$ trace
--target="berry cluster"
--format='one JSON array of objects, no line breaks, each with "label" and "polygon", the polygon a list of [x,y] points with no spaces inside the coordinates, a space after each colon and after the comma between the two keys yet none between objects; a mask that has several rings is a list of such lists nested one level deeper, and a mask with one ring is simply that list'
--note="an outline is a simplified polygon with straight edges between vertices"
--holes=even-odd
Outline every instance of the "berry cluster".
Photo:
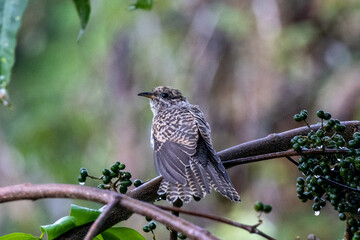
[{"label": "berry cluster", "polygon": [[255,203],[254,206],[255,211],[259,212],[270,213],[272,209],[272,206],[267,204],[263,204],[263,203],[259,201]]},{"label": "berry cluster", "polygon": [[[360,239],[360,221],[356,218],[360,211],[360,132],[353,133],[352,138],[348,141],[340,134],[344,132],[345,127],[339,120],[331,118],[331,114],[320,110],[316,113],[321,120],[321,127],[316,131],[309,128],[309,133],[305,136],[295,136],[291,141],[294,150],[300,152],[303,150],[320,149],[324,149],[324,154],[311,154],[311,151],[300,156],[298,169],[302,172],[304,176],[297,178],[297,188],[298,198],[303,202],[310,200],[314,201],[312,207],[315,212],[315,216],[319,214],[321,209],[329,202],[339,214],[339,220],[346,220],[351,227],[351,231],[354,235],[354,239]],[[293,117],[297,121],[306,121],[308,111],[304,110],[297,114]],[[336,153],[326,154],[327,149],[335,149],[340,150]]]},{"label": "berry cluster", "polygon": [[153,230],[155,230],[157,225],[156,222],[151,219],[151,217],[147,217],[146,215],[145,219],[149,222],[146,226],[145,224],[143,228],[144,233],[145,231],[146,233],[151,231],[153,234]]},{"label": "berry cluster", "polygon": [[80,174],[78,178],[79,183],[83,185],[88,177],[93,179],[97,179],[102,181],[102,183],[98,185],[98,188],[103,189],[109,189],[113,190],[118,191],[124,195],[133,183],[136,188],[144,183],[138,179],[134,180],[134,184],[131,180],[131,176],[132,177],[131,173],[127,171],[123,171],[126,167],[124,163],[116,162],[110,166],[110,169],[103,169],[102,172],[103,176],[97,177],[89,176],[87,168],[80,168]]}]

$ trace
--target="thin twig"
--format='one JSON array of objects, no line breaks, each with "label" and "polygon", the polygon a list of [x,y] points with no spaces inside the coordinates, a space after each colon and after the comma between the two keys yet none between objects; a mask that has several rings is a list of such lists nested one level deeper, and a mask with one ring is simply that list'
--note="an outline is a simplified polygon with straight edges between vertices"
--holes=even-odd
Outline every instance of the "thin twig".
[{"label": "thin twig", "polygon": [[118,206],[121,199],[120,197],[115,197],[117,196],[113,197],[103,210],[101,214],[100,215],[91,226],[89,230],[84,239],[85,240],[91,240],[95,238],[100,232],[101,227],[104,225],[105,221],[109,218],[110,214],[110,213],[114,208]]},{"label": "thin twig", "polygon": [[273,240],[276,239],[269,236],[258,229],[256,228],[260,225],[258,224],[252,225],[248,225],[240,223],[221,217],[213,215],[202,213],[186,210],[180,208],[163,206],[157,206],[160,208],[164,210],[166,210],[174,212],[174,211],[182,213],[188,215],[195,216],[212,220],[223,223],[240,228],[244,229],[250,233],[257,234],[267,239]]},{"label": "thin twig", "polygon": [[276,158],[286,157],[290,156],[309,155],[323,155],[325,154],[348,153],[349,149],[321,149],[317,148],[315,149],[311,149],[303,150],[300,152],[296,152],[295,150],[291,149],[284,151],[272,153],[264,154],[261,155],[242,158],[232,160],[224,161],[223,164],[225,168],[229,168],[235,166],[259,161],[268,160]]}]

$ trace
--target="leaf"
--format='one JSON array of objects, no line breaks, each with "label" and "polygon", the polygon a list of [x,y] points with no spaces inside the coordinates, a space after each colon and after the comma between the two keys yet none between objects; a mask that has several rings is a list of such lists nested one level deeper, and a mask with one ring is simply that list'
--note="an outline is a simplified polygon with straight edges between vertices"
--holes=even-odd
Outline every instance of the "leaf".
[{"label": "leaf", "polygon": [[[5,88],[8,84],[10,80],[11,70],[13,66],[15,59],[15,54],[14,54],[16,43],[16,36],[18,31],[21,24],[21,18],[29,0],[0,0],[0,92],[6,92]],[[4,105],[8,104],[7,94],[0,94],[0,100]]]},{"label": "leaf", "polygon": [[76,218],[71,216],[66,216],[62,218],[61,218],[54,223],[49,225],[41,226],[40,227],[43,233],[47,233],[48,237],[48,240],[51,240],[70,230],[71,229],[76,227]]},{"label": "leaf", "polygon": [[41,238],[33,236],[34,235],[23,233],[13,233],[5,235],[1,237],[0,236],[0,240],[40,240]]},{"label": "leaf", "polygon": [[76,218],[76,222],[77,226],[83,225],[87,223],[95,221],[97,217],[101,214],[102,211],[96,209],[92,209],[80,206],[74,205],[76,204],[71,204],[71,208],[70,215],[71,216]]},{"label": "leaf", "polygon": [[47,232],[48,236],[48,240],[49,240],[53,239],[70,230],[78,226],[84,225],[84,224],[95,221],[97,217],[101,214],[100,210],[83,207],[72,204],[71,207],[70,216],[66,216],[58,220],[54,223],[49,225],[42,226],[40,227],[43,233]]},{"label": "leaf", "polygon": [[79,16],[80,20],[81,27],[78,35],[78,39],[76,40],[79,40],[83,34],[89,20],[91,9],[90,0],[73,0],[74,3]]},{"label": "leaf", "polygon": [[131,10],[141,9],[146,10],[151,10],[153,6],[153,0],[136,0],[136,2],[135,3],[130,5],[129,8]]},{"label": "leaf", "polygon": [[109,240],[145,240],[145,239],[140,233],[133,229],[129,228],[122,227],[118,227],[116,228],[111,228],[100,234],[104,239]]}]

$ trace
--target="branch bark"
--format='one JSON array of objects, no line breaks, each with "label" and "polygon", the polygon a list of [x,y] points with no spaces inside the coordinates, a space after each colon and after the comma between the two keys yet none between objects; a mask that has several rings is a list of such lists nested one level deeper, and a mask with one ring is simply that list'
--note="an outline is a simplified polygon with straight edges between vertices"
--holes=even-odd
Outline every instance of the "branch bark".
[{"label": "branch bark", "polygon": [[118,193],[99,189],[91,187],[63,184],[40,184],[36,185],[30,184],[21,184],[19,185],[9,186],[0,188],[0,203],[19,200],[36,200],[46,198],[66,198],[87,200],[104,204],[116,201],[118,202],[118,207],[122,206],[130,211],[146,216],[150,217],[177,231],[183,232],[185,234],[191,239],[206,240],[219,240],[206,230],[183,219],[176,217],[152,204],[146,203]]}]

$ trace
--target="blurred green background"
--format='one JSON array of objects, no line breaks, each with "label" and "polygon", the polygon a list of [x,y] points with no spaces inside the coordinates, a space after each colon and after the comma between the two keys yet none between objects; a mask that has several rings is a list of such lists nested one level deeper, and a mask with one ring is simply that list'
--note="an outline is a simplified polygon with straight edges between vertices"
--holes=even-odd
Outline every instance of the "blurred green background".
[{"label": "blurred green background", "polygon": [[[130,1],[92,1],[92,11],[87,29],[80,41],[76,42],[80,24],[73,2],[69,0],[38,0],[29,2],[18,37],[16,60],[9,89],[13,110],[2,107],[0,114],[0,186],[29,182],[36,183],[62,183],[77,184],[78,168],[87,167],[92,175],[100,175],[101,170],[116,161],[124,162],[134,178],[149,179],[155,177],[152,153],[149,142],[152,115],[147,100],[137,97],[137,93],[150,90],[157,85],[170,85],[181,89],[191,103],[200,105],[211,126],[215,149],[220,150],[276,132],[302,126],[292,120],[292,115],[305,108],[310,112],[312,124],[316,122],[315,111],[320,108],[331,112],[334,117],[343,120],[359,119],[360,67],[360,2],[356,0],[250,0],[206,1],[194,0],[172,1],[156,1],[152,11],[127,11]],[[229,170],[233,183],[244,201],[239,204],[232,203],[214,192],[199,203],[192,203],[184,208],[224,216],[243,223],[252,224],[257,223],[257,215],[253,209],[254,202],[260,200],[273,206],[273,212],[265,216],[261,230],[279,239],[293,239],[298,235],[303,239],[312,232],[321,239],[342,239],[345,223],[338,221],[337,213],[328,206],[316,218],[311,208],[311,203],[303,204],[296,196],[296,177],[301,174],[285,158],[235,167]],[[24,201],[0,205],[0,233],[25,232],[40,235],[39,225],[49,224],[69,213],[70,200],[41,200],[36,202]],[[239,229],[200,219],[185,217],[209,230],[222,239],[263,239]],[[120,225],[134,227],[140,230],[146,222],[143,217],[135,216]],[[162,225],[156,230],[158,239],[168,239],[168,233]],[[75,201],[79,204],[94,207],[98,205]],[[96,181],[87,183],[96,187]],[[144,235],[151,240],[150,234]]]}]

